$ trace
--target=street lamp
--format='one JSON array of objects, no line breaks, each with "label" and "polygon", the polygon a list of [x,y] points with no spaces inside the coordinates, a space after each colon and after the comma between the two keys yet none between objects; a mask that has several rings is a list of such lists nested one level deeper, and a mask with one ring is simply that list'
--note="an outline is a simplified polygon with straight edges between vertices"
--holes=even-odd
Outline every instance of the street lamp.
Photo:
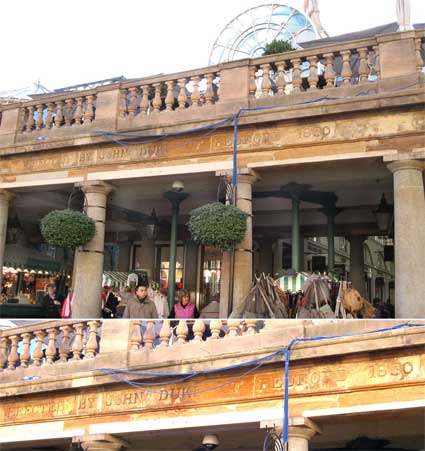
[{"label": "street lamp", "polygon": [[373,212],[375,216],[379,232],[388,233],[390,228],[393,215],[393,210],[392,206],[387,203],[385,196],[385,194],[382,194],[381,200],[377,210],[374,210]]},{"label": "street lamp", "polygon": [[175,289],[176,263],[177,239],[179,207],[181,202],[185,200],[190,194],[182,192],[184,189],[184,182],[177,180],[172,183],[172,191],[168,191],[163,195],[171,202],[172,208],[172,217],[170,241],[169,264],[168,291],[168,303],[171,312],[171,310],[174,304]]}]

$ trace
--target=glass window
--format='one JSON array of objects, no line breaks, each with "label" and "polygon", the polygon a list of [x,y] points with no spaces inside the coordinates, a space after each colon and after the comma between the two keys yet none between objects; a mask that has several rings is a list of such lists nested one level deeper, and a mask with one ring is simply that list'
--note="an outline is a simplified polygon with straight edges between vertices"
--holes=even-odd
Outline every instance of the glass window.
[{"label": "glass window", "polygon": [[[160,246],[160,287],[168,288],[169,273],[169,269],[170,261],[169,263],[170,250],[169,246]],[[183,288],[184,260],[184,250],[183,246],[177,246],[176,259],[176,285],[178,289]]]}]

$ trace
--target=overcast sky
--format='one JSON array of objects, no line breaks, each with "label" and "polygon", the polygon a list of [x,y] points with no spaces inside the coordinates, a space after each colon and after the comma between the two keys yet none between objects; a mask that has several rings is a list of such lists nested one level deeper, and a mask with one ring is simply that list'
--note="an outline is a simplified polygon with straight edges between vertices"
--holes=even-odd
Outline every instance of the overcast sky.
[{"label": "overcast sky", "polygon": [[[0,0],[0,91],[24,87],[38,81],[50,89],[123,75],[129,78],[172,72],[206,66],[213,43],[224,26],[236,16],[251,7],[273,2],[266,0],[220,0],[210,1],[188,0],[73,0],[68,2],[55,0]],[[320,6],[322,23],[331,36],[372,27],[396,21],[396,0],[320,0]],[[425,0],[411,0],[412,23],[425,22]],[[302,8],[303,0],[282,0],[276,2]]]}]

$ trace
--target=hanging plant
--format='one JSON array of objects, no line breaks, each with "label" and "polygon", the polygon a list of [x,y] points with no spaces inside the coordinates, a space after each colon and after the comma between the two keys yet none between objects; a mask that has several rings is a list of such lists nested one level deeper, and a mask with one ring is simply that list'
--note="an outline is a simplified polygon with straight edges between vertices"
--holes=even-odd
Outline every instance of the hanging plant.
[{"label": "hanging plant", "polygon": [[94,237],[96,231],[95,222],[93,219],[80,212],[68,209],[63,210],[55,210],[47,214],[41,221],[41,232],[47,243],[55,247],[72,248],[72,249],[87,243]]},{"label": "hanging plant", "polygon": [[192,210],[190,215],[190,219],[187,225],[195,242],[220,249],[227,250],[233,249],[244,237],[247,225],[246,220],[249,215],[233,205],[225,205],[219,202],[214,202]]}]

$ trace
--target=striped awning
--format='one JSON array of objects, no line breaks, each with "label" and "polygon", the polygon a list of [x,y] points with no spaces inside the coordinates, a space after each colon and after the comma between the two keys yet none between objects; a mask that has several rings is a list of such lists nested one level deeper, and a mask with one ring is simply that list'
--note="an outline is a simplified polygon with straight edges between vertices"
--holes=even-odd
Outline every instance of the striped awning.
[{"label": "striped awning", "polygon": [[102,286],[108,285],[106,286],[117,286],[121,289],[125,288],[126,285],[127,287],[128,273],[126,272],[110,271],[106,271],[103,273]]},{"label": "striped awning", "polygon": [[297,275],[289,276],[282,276],[276,280],[276,282],[282,290],[286,291],[288,290],[292,292],[296,292],[301,289],[308,277],[309,276],[303,273],[298,273]]}]

